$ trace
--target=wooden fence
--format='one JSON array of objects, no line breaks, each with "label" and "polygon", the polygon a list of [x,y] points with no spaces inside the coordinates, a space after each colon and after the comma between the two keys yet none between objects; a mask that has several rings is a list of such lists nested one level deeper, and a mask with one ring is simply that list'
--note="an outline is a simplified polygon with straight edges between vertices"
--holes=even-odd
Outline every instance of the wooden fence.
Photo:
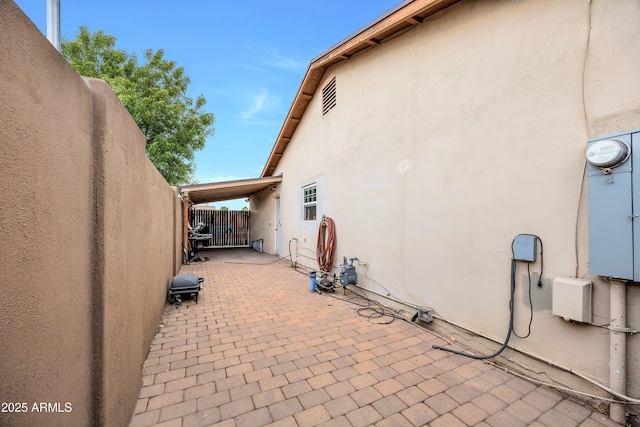
[{"label": "wooden fence", "polygon": [[191,224],[195,226],[200,223],[205,223],[205,229],[201,232],[212,234],[212,238],[204,242],[204,248],[243,247],[249,247],[249,222],[250,212],[247,210],[215,210],[203,208],[197,208],[192,211]]}]

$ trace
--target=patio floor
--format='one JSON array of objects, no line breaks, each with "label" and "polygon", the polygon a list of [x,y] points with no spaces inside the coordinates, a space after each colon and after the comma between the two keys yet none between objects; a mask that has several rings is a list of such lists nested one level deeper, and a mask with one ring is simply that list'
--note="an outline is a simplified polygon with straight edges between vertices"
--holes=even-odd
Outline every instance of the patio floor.
[{"label": "patio floor", "polygon": [[[309,291],[309,277],[291,268],[289,262],[248,249],[209,251],[207,262],[183,266],[180,273],[194,273],[206,279],[198,303],[187,302],[178,307],[168,306],[143,367],[143,384],[130,426],[304,426],[539,426],[618,426],[604,415],[551,389],[527,382],[486,363],[432,349],[430,345],[443,342],[429,333],[404,321],[396,320],[389,324],[375,324],[358,314],[353,304]],[[340,289],[334,296],[344,298]]]}]

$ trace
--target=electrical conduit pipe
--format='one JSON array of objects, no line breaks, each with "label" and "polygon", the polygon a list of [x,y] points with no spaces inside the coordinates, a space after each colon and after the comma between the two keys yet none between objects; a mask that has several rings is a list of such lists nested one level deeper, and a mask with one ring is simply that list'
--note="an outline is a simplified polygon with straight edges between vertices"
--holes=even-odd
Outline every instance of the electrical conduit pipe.
[{"label": "electrical conduit pipe", "polygon": [[[611,390],[622,395],[626,395],[626,287],[626,283],[621,281],[610,280],[610,358],[609,362],[610,370],[610,375],[609,386]],[[622,403],[611,403],[610,408],[610,418],[614,421],[624,425],[626,421],[626,405]]]}]

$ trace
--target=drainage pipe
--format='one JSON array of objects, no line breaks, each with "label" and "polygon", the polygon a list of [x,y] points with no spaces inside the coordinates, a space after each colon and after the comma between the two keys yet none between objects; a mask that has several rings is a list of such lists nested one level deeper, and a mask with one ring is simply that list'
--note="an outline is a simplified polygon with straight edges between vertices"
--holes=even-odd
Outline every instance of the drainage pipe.
[{"label": "drainage pipe", "polygon": [[[610,283],[610,359],[609,363],[610,369],[610,374],[609,387],[614,391],[623,395],[626,395],[626,283],[621,281],[611,280]],[[611,403],[610,408],[610,418],[614,421],[624,425],[626,421],[626,405],[622,403]]]}]

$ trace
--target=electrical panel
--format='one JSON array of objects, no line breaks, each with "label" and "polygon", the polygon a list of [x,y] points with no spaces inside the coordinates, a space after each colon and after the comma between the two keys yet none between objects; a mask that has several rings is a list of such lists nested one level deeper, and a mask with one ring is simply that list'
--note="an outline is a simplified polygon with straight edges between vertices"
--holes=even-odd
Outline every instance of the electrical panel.
[{"label": "electrical panel", "polygon": [[[640,223],[638,219],[640,212],[640,129],[636,130],[601,136],[589,140],[585,152],[588,165],[589,267],[590,274],[640,282]],[[633,155],[634,149],[639,151],[638,155]]]}]

